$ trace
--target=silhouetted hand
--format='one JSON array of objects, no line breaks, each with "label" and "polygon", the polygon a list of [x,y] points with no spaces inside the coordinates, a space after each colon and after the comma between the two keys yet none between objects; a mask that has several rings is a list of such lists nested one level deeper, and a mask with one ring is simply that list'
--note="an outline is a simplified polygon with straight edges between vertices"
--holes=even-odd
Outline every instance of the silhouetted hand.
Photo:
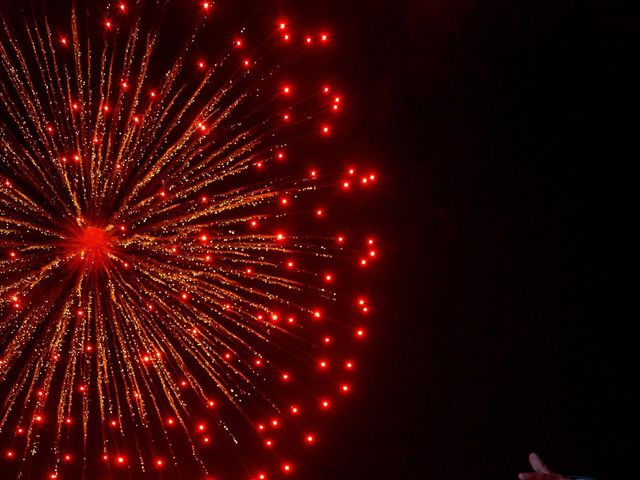
[{"label": "silhouetted hand", "polygon": [[531,453],[529,456],[529,461],[534,472],[526,473],[519,473],[519,480],[568,480],[567,477],[551,472],[541,459],[536,453]]}]

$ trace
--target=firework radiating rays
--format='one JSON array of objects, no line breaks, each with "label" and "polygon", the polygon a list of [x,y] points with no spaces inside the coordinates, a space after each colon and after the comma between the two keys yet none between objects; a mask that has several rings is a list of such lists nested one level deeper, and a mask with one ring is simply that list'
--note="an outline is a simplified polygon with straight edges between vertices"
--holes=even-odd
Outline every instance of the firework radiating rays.
[{"label": "firework radiating rays", "polygon": [[[346,238],[326,217],[326,203],[339,191],[366,188],[377,180],[374,173],[350,167],[343,173],[322,176],[314,167],[304,175],[288,160],[287,148],[297,143],[312,146],[330,137],[343,99],[314,79],[294,84],[280,82],[283,63],[272,57],[298,58],[311,48],[330,44],[326,31],[300,32],[281,19],[253,49],[244,28],[210,61],[195,53],[198,35],[224,6],[200,2],[197,23],[167,63],[167,43],[156,14],[169,6],[113,3],[102,21],[74,6],[60,27],[42,13],[26,13],[18,22],[4,18],[0,38],[0,176],[0,383],[4,399],[0,411],[0,437],[7,445],[3,455],[16,478],[98,478],[98,473],[157,476],[160,471],[191,471],[182,463],[187,456],[203,475],[220,474],[228,478],[263,478],[294,473],[293,455],[318,441],[313,429],[338,396],[351,392],[352,342],[365,338],[364,316],[369,310],[368,300],[350,288],[339,292],[337,279],[348,264],[359,270],[376,259],[376,242],[370,238]],[[343,274],[344,285],[358,274]],[[243,459],[232,463],[229,452]]]}]

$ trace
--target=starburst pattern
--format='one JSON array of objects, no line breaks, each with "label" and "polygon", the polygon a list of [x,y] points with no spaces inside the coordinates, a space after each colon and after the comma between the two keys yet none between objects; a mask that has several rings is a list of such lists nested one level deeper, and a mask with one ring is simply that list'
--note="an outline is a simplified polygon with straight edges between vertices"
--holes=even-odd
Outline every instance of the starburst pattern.
[{"label": "starburst pattern", "polygon": [[169,44],[155,14],[169,7],[113,4],[103,21],[73,6],[66,26],[55,27],[44,14],[31,14],[15,24],[4,18],[1,38],[0,211],[0,377],[4,400],[0,412],[0,433],[10,440],[4,455],[16,477],[53,478],[97,478],[97,473],[155,475],[163,471],[192,471],[183,463],[186,456],[205,475],[255,479],[294,473],[294,446],[311,446],[318,440],[312,428],[332,406],[336,396],[350,394],[354,360],[345,353],[365,336],[364,317],[369,311],[368,300],[353,288],[349,265],[359,270],[377,258],[374,238],[344,236],[327,217],[327,206],[351,190],[375,184],[376,174],[349,166],[343,173],[331,174],[297,164],[288,157],[293,149],[302,157],[330,140],[343,97],[312,78],[295,84],[284,78],[285,59],[300,58],[311,48],[328,48],[332,41],[326,30],[304,35],[279,18],[260,42],[252,41],[244,28],[225,42],[217,57],[197,55],[195,46],[215,14],[213,3],[201,2],[197,22],[170,62],[166,61]]}]

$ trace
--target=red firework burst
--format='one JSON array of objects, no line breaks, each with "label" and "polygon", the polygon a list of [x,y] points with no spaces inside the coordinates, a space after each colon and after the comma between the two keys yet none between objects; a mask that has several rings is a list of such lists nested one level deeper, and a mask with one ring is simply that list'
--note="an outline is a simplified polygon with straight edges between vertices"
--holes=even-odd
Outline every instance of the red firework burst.
[{"label": "red firework burst", "polygon": [[287,75],[287,63],[300,62],[313,49],[326,49],[333,41],[325,29],[308,33],[278,18],[258,41],[244,28],[224,39],[216,56],[197,53],[199,32],[223,34],[209,27],[217,9],[233,8],[202,1],[196,25],[168,62],[166,57],[177,37],[162,32],[156,13],[188,15],[184,7],[113,3],[104,19],[92,14],[82,26],[77,8],[70,9],[68,28],[56,29],[43,13],[6,27],[1,37],[0,206],[0,380],[5,398],[0,414],[0,432],[7,443],[4,457],[11,475],[56,478],[140,476],[197,469],[201,478],[278,478],[296,473],[298,452],[320,442],[315,428],[341,397],[352,393],[353,343],[365,339],[369,301],[353,288],[358,272],[378,258],[375,239],[344,234],[331,219],[331,207],[342,202],[346,190],[370,188],[377,174],[350,166],[338,174],[299,164],[335,156],[335,146],[329,145],[344,97],[303,69],[297,82]]}]

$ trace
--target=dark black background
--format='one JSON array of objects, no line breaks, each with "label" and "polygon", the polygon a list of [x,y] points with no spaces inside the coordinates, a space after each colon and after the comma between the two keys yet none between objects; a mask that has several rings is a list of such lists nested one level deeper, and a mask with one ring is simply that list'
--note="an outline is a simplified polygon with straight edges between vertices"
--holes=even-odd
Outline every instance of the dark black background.
[{"label": "dark black background", "polygon": [[298,10],[331,19],[341,46],[336,52],[336,67],[347,90],[352,120],[350,147],[381,167],[380,196],[366,223],[374,223],[383,240],[373,329],[353,403],[341,411],[316,456],[302,467],[304,480],[417,479],[513,479],[526,468],[526,455],[534,449],[561,472],[590,474],[602,480],[620,478],[633,470],[636,409],[630,395],[639,374],[635,366],[637,325],[629,307],[635,279],[630,235],[637,218],[630,194],[637,178],[631,173],[638,112],[635,102],[637,52],[631,48],[638,8],[614,1],[474,0],[368,1],[326,0],[304,2]]},{"label": "dark black background", "polygon": [[332,2],[339,23],[349,18],[350,48],[342,54],[351,66],[352,83],[361,85],[356,100],[363,116],[359,137],[386,162],[380,213],[387,235],[380,298],[385,304],[372,335],[371,362],[358,401],[333,434],[335,441],[316,462],[314,479],[512,479],[527,467],[526,455],[534,449],[561,472],[590,474],[601,479],[624,478],[633,471],[636,411],[630,396],[638,377],[634,361],[638,328],[630,309],[633,282],[631,233],[636,217],[631,197],[636,106],[633,94],[637,87],[631,43],[638,8],[617,2],[596,1],[424,0],[404,2]]}]

